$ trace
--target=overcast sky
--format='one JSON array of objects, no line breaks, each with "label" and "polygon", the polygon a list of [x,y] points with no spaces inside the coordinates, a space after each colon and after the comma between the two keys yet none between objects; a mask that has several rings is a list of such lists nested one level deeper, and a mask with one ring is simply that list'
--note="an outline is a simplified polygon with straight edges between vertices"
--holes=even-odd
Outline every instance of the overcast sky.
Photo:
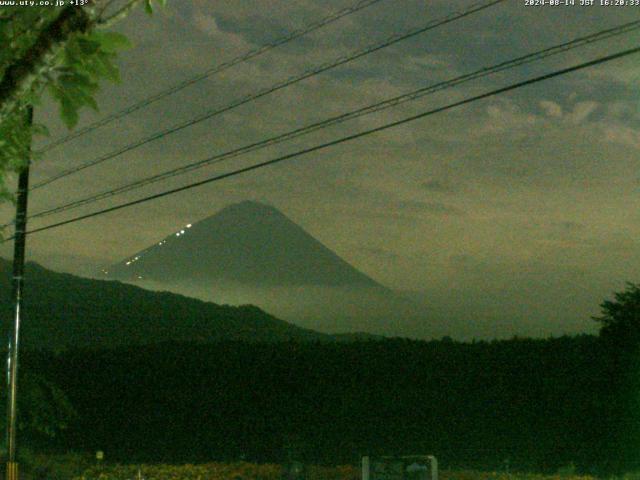
[{"label": "overcast sky", "polygon": [[[533,336],[596,331],[590,316],[598,313],[598,303],[629,281],[640,281],[640,111],[640,69],[637,55],[494,97],[319,152],[140,206],[38,234],[28,238],[28,257],[54,269],[87,274],[143,248],[185,224],[209,216],[230,203],[251,199],[270,203],[356,267],[392,289],[420,292],[438,309],[469,317],[469,336],[474,336],[473,314],[481,315],[488,335],[500,336],[503,328]],[[109,188],[424,86],[632,20],[640,19],[640,7],[525,6],[524,0],[508,1],[312,78],[34,192],[30,200],[31,213]],[[101,115],[85,112],[80,124],[85,124],[351,4],[348,0],[230,0],[170,1],[167,9],[151,17],[137,11],[118,26],[136,46],[121,55],[122,85],[106,84],[99,98]],[[325,62],[472,4],[468,1],[385,0],[289,44],[201,82],[120,121],[53,150],[33,168],[33,183],[53,174]],[[640,35],[632,33],[445,91],[408,104],[117,197],[121,201],[264,160],[566,66],[639,45]],[[53,107],[47,102],[37,110],[37,120],[48,125],[54,138],[65,132]],[[112,204],[104,202],[31,223],[32,228]],[[2,223],[13,218],[10,207],[0,209]],[[0,254],[9,257],[12,251],[5,245]]]}]

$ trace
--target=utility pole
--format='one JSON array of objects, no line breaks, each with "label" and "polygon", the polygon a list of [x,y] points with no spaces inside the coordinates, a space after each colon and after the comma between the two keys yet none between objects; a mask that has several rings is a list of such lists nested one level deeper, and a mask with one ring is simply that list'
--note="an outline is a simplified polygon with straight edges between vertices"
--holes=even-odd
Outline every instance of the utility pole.
[{"label": "utility pole", "polygon": [[[29,145],[25,164],[19,172],[15,224],[14,243],[13,272],[12,282],[13,290],[13,329],[10,333],[7,356],[7,378],[8,384],[7,407],[7,455],[6,480],[18,480],[18,463],[16,458],[17,400],[18,349],[19,345],[19,332],[22,313],[23,283],[25,256],[27,209],[30,157],[31,150]],[[33,109],[30,105],[27,109],[26,128],[31,129],[33,118]]]}]

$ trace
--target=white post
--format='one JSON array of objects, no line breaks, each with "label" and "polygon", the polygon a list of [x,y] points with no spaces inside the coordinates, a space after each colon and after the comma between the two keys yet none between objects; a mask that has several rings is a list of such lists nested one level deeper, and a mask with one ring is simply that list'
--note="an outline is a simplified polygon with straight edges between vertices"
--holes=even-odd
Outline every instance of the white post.
[{"label": "white post", "polygon": [[368,456],[363,456],[362,459],[362,480],[369,480],[370,478],[370,457]]},{"label": "white post", "polygon": [[438,480],[438,463],[436,457],[432,455],[429,455],[428,458],[430,459],[431,469],[431,480]]}]

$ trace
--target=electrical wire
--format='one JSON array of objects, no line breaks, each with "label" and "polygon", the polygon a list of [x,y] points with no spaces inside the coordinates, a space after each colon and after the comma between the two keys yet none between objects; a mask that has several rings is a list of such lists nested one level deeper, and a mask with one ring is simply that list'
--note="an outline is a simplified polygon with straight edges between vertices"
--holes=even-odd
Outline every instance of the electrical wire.
[{"label": "electrical wire", "polygon": [[30,190],[41,188],[56,181],[119,156],[149,143],[167,136],[226,112],[314,76],[350,62],[372,53],[443,25],[447,24],[505,1],[506,0],[491,0],[487,2],[477,3],[463,10],[452,13],[442,18],[429,22],[425,26],[412,29],[404,33],[394,34],[382,42],[364,48],[356,52],[318,66],[254,93],[242,97],[224,106],[208,111],[189,120],[152,134],[118,149],[72,168],[63,171],[49,178],[34,184]]},{"label": "electrical wire", "polygon": [[194,84],[239,64],[257,57],[271,50],[317,30],[338,20],[380,2],[381,0],[362,0],[354,5],[340,10],[302,28],[293,31],[286,35],[207,70],[157,93],[147,97],[119,111],[105,117],[87,126],[49,143],[37,152],[43,153],[106,125],[178,92]]},{"label": "electrical wire", "polygon": [[636,30],[640,28],[640,20],[636,20],[541,50],[487,67],[435,84],[431,85],[367,106],[272,137],[212,156],[208,158],[141,179],[122,186],[95,194],[52,208],[32,214],[29,219],[41,218],[73,209],[140,188],[161,181],[253,152],[324,128],[400,105],[449,88],[499,72],[534,62],[580,47],[604,40]]},{"label": "electrical wire", "polygon": [[[27,231],[26,234],[32,234],[48,230],[144,203],[245,173],[282,162],[289,159],[298,157],[333,146],[357,139],[445,111],[477,101],[504,93],[553,78],[634,54],[640,52],[640,46],[559,70],[519,82],[456,102],[411,116],[354,134],[346,136],[272,159],[182,186],[138,199],[96,211]],[[15,237],[8,237],[5,242]]]}]

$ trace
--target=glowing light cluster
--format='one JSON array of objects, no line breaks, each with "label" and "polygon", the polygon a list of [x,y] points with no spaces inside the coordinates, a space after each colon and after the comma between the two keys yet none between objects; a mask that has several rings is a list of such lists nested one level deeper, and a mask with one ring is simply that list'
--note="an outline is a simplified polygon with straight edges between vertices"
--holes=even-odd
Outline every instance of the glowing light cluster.
[{"label": "glowing light cluster", "polygon": [[[184,228],[177,232],[175,234],[176,237],[180,237],[180,236],[185,234],[186,232],[185,228],[186,229],[188,229],[192,227],[192,223],[186,224]],[[131,259],[126,262],[126,266],[129,266],[140,259],[140,256],[135,256],[135,257]],[[166,244],[167,240],[166,239],[159,242],[158,241],[158,246],[162,246],[162,245]],[[106,274],[109,273],[105,270],[102,271]],[[143,278],[140,276],[138,276],[138,278]]]},{"label": "glowing light cluster", "polygon": [[[176,237],[178,237],[185,234],[186,233],[185,229],[181,229],[181,230],[175,233]],[[187,228],[187,229],[192,227],[192,224],[188,224],[184,227]]]},{"label": "glowing light cluster", "polygon": [[140,256],[137,256],[131,259],[126,262],[126,266],[128,266],[137,261],[140,259]]}]

